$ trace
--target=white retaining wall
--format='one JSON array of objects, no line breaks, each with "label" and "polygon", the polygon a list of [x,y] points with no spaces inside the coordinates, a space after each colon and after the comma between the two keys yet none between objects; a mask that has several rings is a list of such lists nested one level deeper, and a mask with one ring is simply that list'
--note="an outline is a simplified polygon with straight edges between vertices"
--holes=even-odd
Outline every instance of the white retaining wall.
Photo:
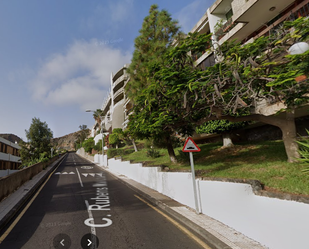
[{"label": "white retaining wall", "polygon": [[94,163],[96,163],[100,165],[101,166],[107,166],[107,155],[105,155],[103,156],[99,154],[95,154],[94,157]]},{"label": "white retaining wall", "polygon": [[[214,218],[246,235],[251,238],[272,249],[289,249],[293,248],[302,249],[309,249],[309,240],[307,236],[309,229],[309,205],[304,203],[284,200],[255,195],[250,184],[236,183],[216,181],[197,180],[198,188],[201,204],[202,213]],[[160,167],[144,167],[140,164],[132,164],[118,160],[110,159],[108,165],[110,171],[122,174],[155,190],[178,201],[179,202],[190,207],[195,208],[193,191],[191,173],[170,172],[160,172]]]}]

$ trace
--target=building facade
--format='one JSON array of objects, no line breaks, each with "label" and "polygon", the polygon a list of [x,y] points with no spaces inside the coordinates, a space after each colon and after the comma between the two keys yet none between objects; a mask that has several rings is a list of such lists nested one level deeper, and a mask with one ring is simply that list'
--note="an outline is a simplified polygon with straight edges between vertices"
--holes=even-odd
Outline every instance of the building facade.
[{"label": "building facade", "polygon": [[21,149],[19,145],[11,142],[1,137],[0,138],[0,170],[4,170],[9,169],[15,170],[18,169],[21,164],[21,160],[19,152],[20,148]]},{"label": "building facade", "polygon": [[101,126],[106,134],[111,133],[113,129],[118,128],[123,128],[125,127],[128,114],[128,109],[131,103],[126,96],[124,89],[126,85],[129,80],[129,77],[126,71],[128,66],[129,65],[125,65],[115,73],[111,73],[111,87],[109,92],[107,96],[104,100],[101,110],[102,110],[102,117],[101,124],[96,123],[92,129],[92,135],[95,139],[96,142],[102,138],[102,134],[97,134],[100,133]]}]

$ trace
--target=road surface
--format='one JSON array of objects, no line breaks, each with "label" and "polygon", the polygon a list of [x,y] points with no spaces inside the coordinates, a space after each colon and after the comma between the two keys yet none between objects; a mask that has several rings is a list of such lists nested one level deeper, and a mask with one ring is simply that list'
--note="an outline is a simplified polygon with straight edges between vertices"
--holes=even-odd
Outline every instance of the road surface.
[{"label": "road surface", "polygon": [[209,248],[189,233],[185,232],[167,216],[159,210],[149,204],[135,192],[106,171],[73,153],[70,153],[53,173],[29,203],[28,207],[20,214],[20,218],[15,221],[8,230],[2,231],[2,236],[6,236],[0,245],[0,249],[12,249],[23,248],[27,249],[58,248],[64,249],[71,248],[106,248],[110,249],[119,248],[133,248],[158,249],[163,248],[174,249],[188,248],[192,249],[199,248]]}]

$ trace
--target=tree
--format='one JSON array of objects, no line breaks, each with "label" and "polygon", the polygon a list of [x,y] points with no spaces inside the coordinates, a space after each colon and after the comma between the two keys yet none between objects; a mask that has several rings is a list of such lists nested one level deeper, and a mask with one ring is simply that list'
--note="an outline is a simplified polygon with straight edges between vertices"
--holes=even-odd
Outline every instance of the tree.
[{"label": "tree", "polygon": [[156,61],[160,60],[161,54],[165,52],[166,50],[180,34],[179,28],[177,25],[177,21],[171,19],[170,14],[165,10],[158,11],[158,5],[152,5],[149,11],[149,15],[145,17],[142,25],[142,29],[139,31],[140,35],[135,40],[135,48],[130,66],[128,67],[127,71],[130,75],[130,80],[127,84],[126,88],[128,96],[134,103],[139,94],[140,90],[148,86],[149,84],[149,65]]},{"label": "tree", "polygon": [[[227,120],[232,122],[253,121],[258,121],[279,127],[282,131],[286,151],[289,162],[294,162],[299,157],[294,118],[297,107],[308,102],[309,85],[307,78],[309,74],[309,51],[299,55],[289,55],[286,51],[295,42],[309,39],[309,19],[300,18],[293,22],[286,22],[280,29],[273,32],[267,37],[260,37],[252,43],[244,45],[233,42],[226,42],[221,46],[211,47],[211,35],[189,34],[187,38],[178,41],[178,45],[168,50],[161,56],[161,60],[154,63],[148,67],[150,78],[148,87],[139,91],[144,95],[139,95],[139,106],[134,109],[135,114],[132,118],[131,128],[143,133],[146,129],[150,137],[160,130],[167,131],[177,131],[183,134],[188,134],[192,125],[200,125],[211,120]],[[201,52],[209,47],[216,55],[218,63],[203,71],[196,67],[189,55],[194,52]],[[273,102],[282,105],[281,115],[268,116],[257,112],[257,107],[263,103]]]},{"label": "tree", "polygon": [[103,115],[103,111],[101,109],[97,109],[97,110],[93,112],[93,117],[99,126],[101,130],[101,124]]},{"label": "tree", "polygon": [[[143,91],[153,84],[153,72],[152,67],[154,66],[162,60],[162,56],[171,46],[175,40],[179,38],[182,35],[176,21],[172,20],[170,14],[164,10],[159,11],[157,5],[152,5],[149,11],[149,15],[144,20],[140,34],[135,40],[135,49],[133,55],[132,61],[127,70],[130,76],[130,80],[126,86],[126,93],[134,104],[134,115],[130,116],[129,132],[133,137],[144,138],[155,136],[166,141],[170,157],[172,161],[176,161],[175,154],[170,140],[171,132],[166,130],[163,130],[156,124],[149,129],[147,128],[147,124],[149,124],[147,114],[145,117],[145,108],[155,100],[156,96],[152,95],[150,99],[146,99]],[[136,124],[141,124],[140,126],[136,127]]]},{"label": "tree", "polygon": [[41,122],[39,118],[33,118],[29,130],[25,130],[27,142],[20,142],[21,149],[20,154],[21,152],[21,158],[24,164],[28,164],[35,163],[40,161],[45,160],[44,157],[48,157],[50,155],[52,146],[51,143],[51,139],[53,138],[53,134],[46,122]]},{"label": "tree", "polygon": [[81,147],[83,142],[87,137],[89,133],[89,128],[88,130],[87,125],[81,125],[79,126],[80,130],[77,135],[76,138],[75,144],[75,148],[77,149]]},{"label": "tree", "polygon": [[[216,52],[225,60],[222,60],[216,65],[207,69],[202,81],[195,82],[193,88],[204,89],[208,89],[206,96],[195,101],[196,104],[200,99],[203,106],[207,106],[206,116],[198,122],[217,119],[225,119],[233,122],[242,121],[258,121],[279,127],[282,131],[285,147],[289,162],[295,162],[299,155],[296,139],[295,112],[298,107],[308,101],[308,85],[307,80],[297,81],[298,76],[308,77],[309,67],[309,51],[300,55],[290,55],[286,52],[291,45],[298,41],[304,40],[308,40],[309,28],[309,20],[304,18],[300,18],[292,22],[286,22],[282,27],[271,34],[267,37],[260,37],[252,43],[246,45],[226,43]],[[281,116],[269,116],[258,113],[256,106],[264,103],[270,102],[282,104]],[[239,116],[230,114],[231,109],[234,114],[241,110],[249,111],[250,115],[245,115]]]},{"label": "tree", "polygon": [[115,145],[118,150],[118,147],[121,143],[123,140],[123,132],[121,128],[116,128],[114,129],[113,130],[112,134],[109,135],[109,144],[114,145]]},{"label": "tree", "polygon": [[90,153],[92,152],[92,150],[95,146],[94,138],[92,137],[90,137],[90,138],[84,141],[83,140],[82,146],[85,150],[85,152]]}]

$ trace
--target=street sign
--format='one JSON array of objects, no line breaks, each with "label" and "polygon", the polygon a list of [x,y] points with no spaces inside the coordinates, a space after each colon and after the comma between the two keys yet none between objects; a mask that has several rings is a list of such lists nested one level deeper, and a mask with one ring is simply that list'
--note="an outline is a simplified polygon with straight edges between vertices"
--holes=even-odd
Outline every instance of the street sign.
[{"label": "street sign", "polygon": [[200,148],[198,147],[191,137],[188,137],[186,141],[182,150],[184,152],[200,152]]},{"label": "street sign", "polygon": [[192,152],[199,152],[200,150],[200,149],[193,140],[192,138],[188,137],[186,141],[182,150],[184,152],[189,152],[191,168],[192,178],[193,188],[195,204],[196,211],[198,214],[201,213],[200,206],[198,202],[198,198],[196,182],[195,175],[194,165],[193,154]]}]

